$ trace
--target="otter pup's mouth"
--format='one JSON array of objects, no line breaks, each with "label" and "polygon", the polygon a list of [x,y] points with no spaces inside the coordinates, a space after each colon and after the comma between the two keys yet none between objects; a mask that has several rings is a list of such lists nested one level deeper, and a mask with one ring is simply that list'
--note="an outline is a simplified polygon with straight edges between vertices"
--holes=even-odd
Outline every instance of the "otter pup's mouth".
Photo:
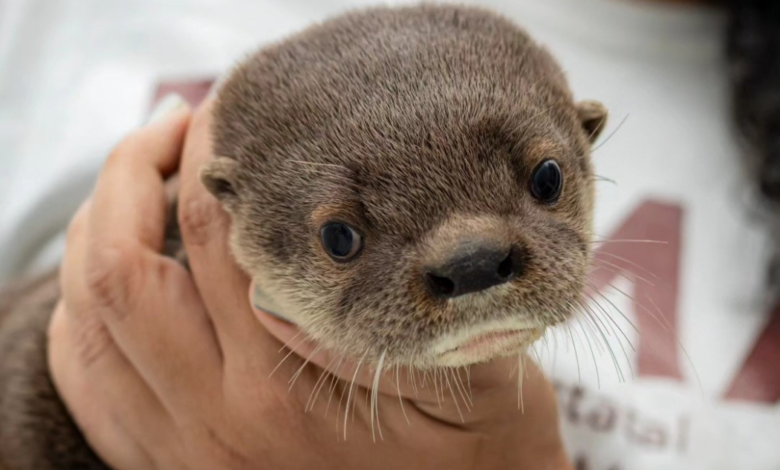
[{"label": "otter pup's mouth", "polygon": [[438,365],[456,367],[486,361],[498,357],[518,353],[537,339],[543,334],[544,328],[537,325],[505,325],[501,326],[497,325],[491,328],[480,328],[447,337],[441,340],[432,348],[432,352]]}]

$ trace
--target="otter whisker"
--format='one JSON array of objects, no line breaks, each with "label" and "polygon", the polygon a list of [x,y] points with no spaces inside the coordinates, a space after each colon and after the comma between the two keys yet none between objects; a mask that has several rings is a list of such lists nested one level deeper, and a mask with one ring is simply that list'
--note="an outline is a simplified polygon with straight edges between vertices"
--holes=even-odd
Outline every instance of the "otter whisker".
[{"label": "otter whisker", "polygon": [[410,359],[409,372],[410,378],[407,379],[411,381],[412,387],[414,391],[415,395],[415,398],[419,398],[419,394],[416,379],[415,373],[416,371],[413,365],[411,360]]},{"label": "otter whisker", "polygon": [[[357,378],[360,368],[369,351],[368,348],[356,366],[352,379],[349,386],[349,390],[345,409],[344,426],[344,439],[346,442],[347,436],[347,427],[350,405],[350,403],[352,400],[353,391],[355,387],[355,382]],[[354,417],[354,411],[353,414]]]},{"label": "otter whisker", "polygon": [[640,239],[610,239],[605,237],[601,237],[604,239],[598,240],[592,240],[587,243],[595,244],[618,243],[638,243],[661,244],[668,244],[667,241],[658,240]]},{"label": "otter whisker", "polygon": [[[361,384],[355,383],[355,397],[352,401],[351,416],[351,422],[355,423],[355,411],[357,407],[358,397],[356,396],[362,392],[363,390],[360,385]],[[365,399],[365,404],[367,407],[369,402],[368,398],[369,390],[367,389],[364,391],[366,400]]]},{"label": "otter whisker", "polygon": [[530,348],[531,351],[534,356],[535,360],[536,360],[537,364],[541,364],[541,357],[539,352],[534,348]]},{"label": "otter whisker", "polygon": [[603,146],[617,133],[627,120],[630,114],[626,114],[626,115],[618,125],[605,139],[605,140],[595,147],[591,149],[591,154],[595,154],[595,152]]},{"label": "otter whisker", "polygon": [[602,260],[593,259],[592,268],[589,272],[589,276],[596,274],[599,270],[603,270],[616,276],[626,280],[626,281],[633,282],[634,280],[627,275],[623,270],[618,270],[605,265],[601,265],[596,263]]},{"label": "otter whisker", "polygon": [[545,347],[548,353],[548,357],[552,356],[551,357],[552,363],[551,367],[553,375],[557,369],[558,345],[558,332],[561,330],[557,328],[552,336],[554,343],[550,349],[550,342],[547,336],[544,337]]},{"label": "otter whisker", "polygon": [[327,381],[327,377],[329,374],[328,368],[324,368],[314,385],[311,392],[303,412],[307,413],[314,409],[314,404],[321,388]]},{"label": "otter whisker", "polygon": [[286,348],[301,335],[303,334],[303,330],[301,330],[296,334],[289,340],[283,344],[277,352],[280,353]]},{"label": "otter whisker", "polygon": [[461,377],[460,372],[461,369],[465,369],[465,367],[459,367],[453,371],[453,375],[457,382],[456,384],[463,389],[463,392],[468,400],[469,406],[473,408],[473,397],[471,396],[470,389],[468,391]]},{"label": "otter whisker", "polygon": [[[625,348],[621,339],[617,335],[616,328],[625,338],[625,334],[619,326],[614,321],[611,316],[605,312],[604,314],[611,323],[607,323],[608,328],[614,333],[624,357],[626,360],[626,364],[628,365],[632,380],[636,379],[631,362],[631,360]],[[593,312],[595,316],[600,319],[601,315],[596,311]],[[633,347],[629,340],[629,345],[631,346],[633,351]],[[596,302],[597,306],[599,304]]]},{"label": "otter whisker", "polygon": [[597,255],[602,255],[609,256],[613,258],[626,263],[642,271],[657,280],[660,279],[658,275],[643,267],[637,263],[630,260],[624,257],[605,251],[600,251],[595,253],[594,257]]},{"label": "otter whisker", "polygon": [[[343,354],[339,360],[339,362],[336,366],[334,374],[332,373],[331,383],[329,387],[329,396],[325,412],[325,417],[327,417],[329,410],[331,402],[335,389],[338,384],[338,373],[341,369],[344,356]],[[338,419],[338,413],[337,411],[337,421]],[[339,405],[339,411],[340,409],[340,403]],[[337,427],[338,429],[338,422]]]},{"label": "otter whisker", "polygon": [[[544,356],[548,361],[552,361],[553,365],[553,374],[555,371],[555,362],[553,359],[552,352],[550,346],[550,336],[553,340],[557,341],[558,333],[559,330],[556,328],[551,334],[542,336],[540,346],[539,356],[540,360],[539,365],[541,366],[541,361],[542,353],[541,348],[544,347]],[[556,317],[556,322],[565,321]]]},{"label": "otter whisker", "polygon": [[[295,347],[291,348],[289,352],[288,352],[271,372],[268,378],[270,379],[274,374],[281,366],[295,351],[295,349],[305,342],[307,338],[305,336]],[[294,338],[300,335],[300,331],[296,336],[287,343],[292,342]],[[280,352],[287,346],[283,346]]]},{"label": "otter whisker", "polygon": [[594,142],[593,141],[593,137],[597,135],[602,129],[605,125],[607,121],[606,119],[600,121],[598,125],[592,130],[588,136],[588,141]]},{"label": "otter whisker", "polygon": [[595,181],[606,182],[616,185],[618,184],[615,180],[602,176],[598,175],[594,175],[591,179]]},{"label": "otter whisker", "polygon": [[468,365],[464,367],[464,368],[466,375],[469,394],[470,397],[473,397],[473,394],[471,386],[471,376],[470,371],[471,365]]},{"label": "otter whisker", "polygon": [[523,385],[524,383],[523,378],[524,360],[522,352],[518,354],[518,409],[520,409],[522,414],[524,414],[524,406]]},{"label": "otter whisker", "polygon": [[574,350],[576,363],[577,363],[578,379],[578,384],[581,384],[581,370],[578,352],[577,353],[576,343],[573,335],[571,329],[571,323],[566,324],[571,341]]},{"label": "otter whisker", "polygon": [[441,397],[442,405],[446,405],[446,395],[447,387],[446,389],[445,370],[440,368],[438,375],[439,389],[441,393]]},{"label": "otter whisker", "polygon": [[[526,368],[525,365],[524,358],[523,360],[523,369],[525,373],[525,378],[530,380],[530,375],[529,368]],[[524,354],[524,351],[523,353],[520,354]]]},{"label": "otter whisker", "polygon": [[324,368],[313,388],[308,400],[305,408],[305,412],[311,411],[313,408],[320,389],[322,388],[327,381],[327,376],[332,365],[336,362],[337,358],[335,356],[332,361]]},{"label": "otter whisker", "polygon": [[677,335],[673,332],[673,328],[663,316],[660,310],[651,297],[647,296],[647,298],[656,310],[658,314],[658,316],[651,314],[658,322],[658,318],[662,319],[666,325],[667,330],[679,345],[688,362],[692,369],[697,382],[698,387],[703,398],[704,396],[704,389],[697,369],[687,350]]},{"label": "otter whisker", "polygon": [[[597,336],[595,334],[590,324],[586,323],[589,331],[593,334],[593,338],[595,342],[595,350],[599,352],[599,356],[606,351],[602,346],[601,339]],[[579,300],[575,302],[579,305],[579,309],[578,313],[583,316],[585,315],[585,311],[588,307]],[[578,316],[578,323],[580,320]]]},{"label": "otter whisker", "polygon": [[[632,350],[632,351],[636,352],[636,349],[627,335],[620,326],[601,304],[594,298],[589,294],[585,293],[602,311],[606,317],[614,326],[613,330],[617,329],[628,343]],[[607,297],[604,294],[597,290],[593,289],[593,291],[612,306],[612,308],[619,312],[622,315],[619,308]],[[634,326],[633,323],[629,322],[630,323]],[[622,316],[625,318],[625,315]]]},{"label": "otter whisker", "polygon": [[[369,411],[373,411],[368,407],[372,406],[373,404],[372,393],[370,393],[374,390],[370,387],[374,384],[372,380],[370,383],[369,381],[369,386],[366,390],[365,396],[365,400],[364,405],[368,408],[369,408]],[[369,374],[371,373],[370,366],[369,368]],[[354,421],[354,416],[353,418],[353,423]]]},{"label": "otter whisker", "polygon": [[[596,292],[606,301],[612,306],[614,310],[618,312],[625,321],[629,323],[636,332],[641,334],[639,329],[635,323],[627,316],[607,297],[599,291],[589,284],[591,288]],[[627,296],[623,291],[619,289],[611,283],[607,285],[625,296]],[[628,296],[631,300],[636,302],[632,297]],[[637,305],[641,306],[637,301]]]},{"label": "otter whisker", "polygon": [[[595,330],[599,332],[601,336],[605,338],[604,340],[606,344],[605,348],[612,358],[618,378],[621,383],[625,382],[625,377],[616,355],[615,355],[611,345],[604,335],[604,325],[598,318],[598,316],[593,309],[587,306],[587,313],[585,315],[588,319],[591,325],[593,325]],[[625,351],[622,347],[622,342],[620,344],[625,356]],[[607,331],[607,335],[611,335],[609,331]],[[627,354],[626,357],[628,359]]]},{"label": "otter whisker", "polygon": [[310,361],[312,357],[319,353],[323,346],[319,345],[311,352],[303,363],[296,372],[291,378],[288,382],[290,385],[288,392],[289,393],[292,389],[296,381]]},{"label": "otter whisker", "polygon": [[[618,274],[624,277],[629,280],[631,279],[624,273],[626,270],[619,266],[606,260],[600,259],[596,259],[592,260],[602,263],[615,269],[621,272]],[[652,287],[657,287],[654,283],[643,277],[635,273],[630,273],[636,278],[645,282]]]},{"label": "otter whisker", "polygon": [[400,364],[396,364],[396,381],[398,397],[402,412],[406,421],[409,426],[411,426],[411,424],[407,414],[405,410],[404,404],[404,400],[400,388]]},{"label": "otter whisker", "polygon": [[[644,305],[632,296],[613,285],[609,284],[612,288],[625,297],[633,301],[638,307],[651,316],[675,341],[680,347],[693,371],[700,391],[704,394],[698,371],[687,350],[679,338],[673,331],[671,326],[661,313],[660,310],[650,296],[646,295],[647,300],[651,302],[657,311],[658,315],[650,310]],[[640,332],[639,328],[622,312],[618,309],[616,309],[621,316],[632,325],[637,332]],[[614,306],[614,305],[607,297],[602,295],[602,297]]]},{"label": "otter whisker", "polygon": [[[594,321],[594,325],[596,330],[603,339],[606,347],[607,351],[612,359],[614,365],[619,379],[621,382],[625,382],[625,378],[623,374],[616,356],[612,347],[608,340],[606,335],[602,327],[598,322]],[[586,316],[590,317],[589,313],[586,313]],[[594,320],[591,318],[592,322]]]},{"label": "otter whisker", "polygon": [[449,369],[448,371],[452,376],[452,381],[457,389],[460,395],[464,402],[464,406],[466,407],[467,411],[471,411],[471,407],[461,387],[462,383],[459,383],[459,380],[456,380],[456,375],[454,369]]},{"label": "otter whisker", "polygon": [[376,418],[378,432],[382,441],[383,439],[381,425],[379,421],[379,404],[378,395],[379,383],[384,363],[386,352],[383,352],[380,357],[376,370],[371,391],[371,397],[370,416],[372,432],[372,438],[375,443],[376,441],[376,436],[374,430],[374,419]]},{"label": "otter whisker", "polygon": [[438,374],[438,369],[434,369],[433,374],[433,380],[434,390],[437,398],[437,402],[440,409],[442,408],[442,404],[439,393],[438,380],[437,382]]},{"label": "otter whisker", "polygon": [[588,334],[584,334],[587,341],[590,350],[596,373],[597,381],[597,387],[600,391],[600,374],[598,366],[598,362],[595,355],[592,344],[591,342]]},{"label": "otter whisker", "polygon": [[517,366],[518,368],[518,364],[511,364],[507,375],[507,379],[509,379],[515,374],[516,368]]},{"label": "otter whisker", "polygon": [[[631,341],[620,326],[609,313],[596,299],[586,292],[584,294],[588,296],[591,300],[601,311],[608,320],[615,326],[611,328],[614,332],[616,328],[618,331],[628,343],[632,350],[632,351],[637,352]],[[616,311],[636,329],[636,327],[609,298],[599,291],[597,290],[589,283],[589,285],[593,291],[610,304],[615,311]],[[633,380],[635,376],[631,362],[620,338],[618,338],[618,342],[625,357]],[[594,312],[597,318],[600,318],[597,312]],[[611,283],[611,287],[615,288]]]},{"label": "otter whisker", "polygon": [[[337,412],[337,430],[338,428],[338,422],[340,419],[340,414],[341,408],[344,398],[351,386],[351,382],[350,384],[343,386],[339,387],[340,389],[340,397]],[[346,434],[346,423],[348,412],[348,408],[345,407],[344,431],[345,436]]]},{"label": "otter whisker", "polygon": [[[448,376],[446,373],[442,373],[442,374],[446,380],[447,387],[449,388],[451,395],[457,411],[462,423],[465,423],[465,420],[459,405]],[[441,386],[444,387],[444,381]]]},{"label": "otter whisker", "polygon": [[[616,336],[619,345],[626,359],[632,378],[635,379],[635,374],[632,367],[630,358],[625,349],[622,340],[617,336],[617,332],[619,332],[629,345],[634,353],[636,350],[634,345],[620,326],[604,307],[593,297],[587,293],[583,293],[590,298],[592,302],[603,314],[611,324],[609,327],[614,333],[617,329]],[[609,298],[589,284],[590,288],[603,299],[609,303],[611,307],[638,332],[638,328],[628,318]],[[597,311],[592,311],[597,319],[601,318]],[[610,286],[615,287],[610,284]]]},{"label": "otter whisker", "polygon": [[[610,337],[613,336],[611,331],[607,329],[605,324],[599,318],[597,321],[595,316],[594,318],[594,309],[590,308],[589,304],[586,304],[586,312],[590,314],[588,317],[595,325],[601,327],[601,331],[605,333],[605,337],[608,336]],[[586,293],[582,294],[585,295],[594,303],[597,304],[594,298]],[[598,308],[601,308],[600,304]]]}]

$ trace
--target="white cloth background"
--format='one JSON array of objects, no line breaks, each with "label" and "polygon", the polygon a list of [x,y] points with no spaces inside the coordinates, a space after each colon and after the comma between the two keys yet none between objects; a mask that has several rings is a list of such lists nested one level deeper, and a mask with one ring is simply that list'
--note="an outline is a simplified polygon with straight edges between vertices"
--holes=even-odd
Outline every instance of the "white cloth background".
[{"label": "white cloth background", "polygon": [[[675,204],[683,213],[678,304],[679,338],[691,360],[683,359],[681,381],[658,377],[640,377],[621,385],[613,363],[617,361],[624,372],[638,365],[632,350],[613,360],[608,353],[597,351],[593,360],[583,340],[574,340],[582,357],[576,357],[564,334],[539,348],[543,364],[560,385],[564,435],[580,470],[753,470],[780,469],[780,412],[774,403],[722,400],[772,318],[760,300],[766,239],[753,220],[749,194],[738,163],[739,153],[729,122],[725,72],[721,57],[722,16],[697,8],[657,7],[637,2],[606,0],[485,0],[477,2],[507,13],[553,50],[565,67],[577,97],[602,99],[613,115],[605,137],[615,132],[594,154],[598,174],[616,180],[618,185],[600,184],[596,232],[607,237],[641,202],[651,198]],[[16,274],[46,239],[60,231],[71,212],[86,195],[100,163],[115,140],[143,121],[155,85],[161,80],[209,78],[219,74],[249,50],[344,9],[374,3],[370,0],[255,0],[132,0],[114,3],[102,0],[0,0],[0,271],[0,280]],[[639,312],[621,295],[610,289],[604,294],[634,322]],[[55,242],[38,266],[56,261],[60,246]],[[624,319],[616,318],[634,344],[642,341]],[[652,445],[652,441],[663,434],[664,446]],[[620,281],[619,288],[631,290],[630,281]],[[772,378],[756,376],[756,387]],[[580,381],[584,396],[572,389]]]}]

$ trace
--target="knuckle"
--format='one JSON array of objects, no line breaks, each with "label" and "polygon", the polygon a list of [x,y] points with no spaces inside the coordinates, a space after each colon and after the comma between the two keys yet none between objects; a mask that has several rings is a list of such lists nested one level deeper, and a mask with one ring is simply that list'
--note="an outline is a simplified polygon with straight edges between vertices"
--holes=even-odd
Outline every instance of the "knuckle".
[{"label": "knuckle", "polygon": [[88,292],[98,307],[121,320],[132,307],[133,293],[143,272],[138,267],[138,257],[136,248],[127,242],[126,244],[100,247],[95,248],[91,256],[87,261],[86,285]]},{"label": "knuckle", "polygon": [[198,197],[193,197],[188,200],[183,202],[179,208],[179,223],[182,236],[187,244],[193,246],[200,246],[206,244],[213,235],[214,228],[221,218],[216,204]]}]

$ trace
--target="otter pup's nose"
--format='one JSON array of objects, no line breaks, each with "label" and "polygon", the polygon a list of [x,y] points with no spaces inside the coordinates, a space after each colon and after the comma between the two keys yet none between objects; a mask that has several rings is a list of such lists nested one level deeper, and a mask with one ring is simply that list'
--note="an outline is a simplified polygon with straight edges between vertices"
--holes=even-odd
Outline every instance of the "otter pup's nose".
[{"label": "otter pup's nose", "polygon": [[439,298],[452,298],[484,290],[494,286],[508,282],[520,274],[523,270],[524,260],[521,250],[514,248],[510,250],[499,250],[492,248],[471,246],[440,267],[436,268],[429,268],[424,275],[426,284],[433,295]]}]

